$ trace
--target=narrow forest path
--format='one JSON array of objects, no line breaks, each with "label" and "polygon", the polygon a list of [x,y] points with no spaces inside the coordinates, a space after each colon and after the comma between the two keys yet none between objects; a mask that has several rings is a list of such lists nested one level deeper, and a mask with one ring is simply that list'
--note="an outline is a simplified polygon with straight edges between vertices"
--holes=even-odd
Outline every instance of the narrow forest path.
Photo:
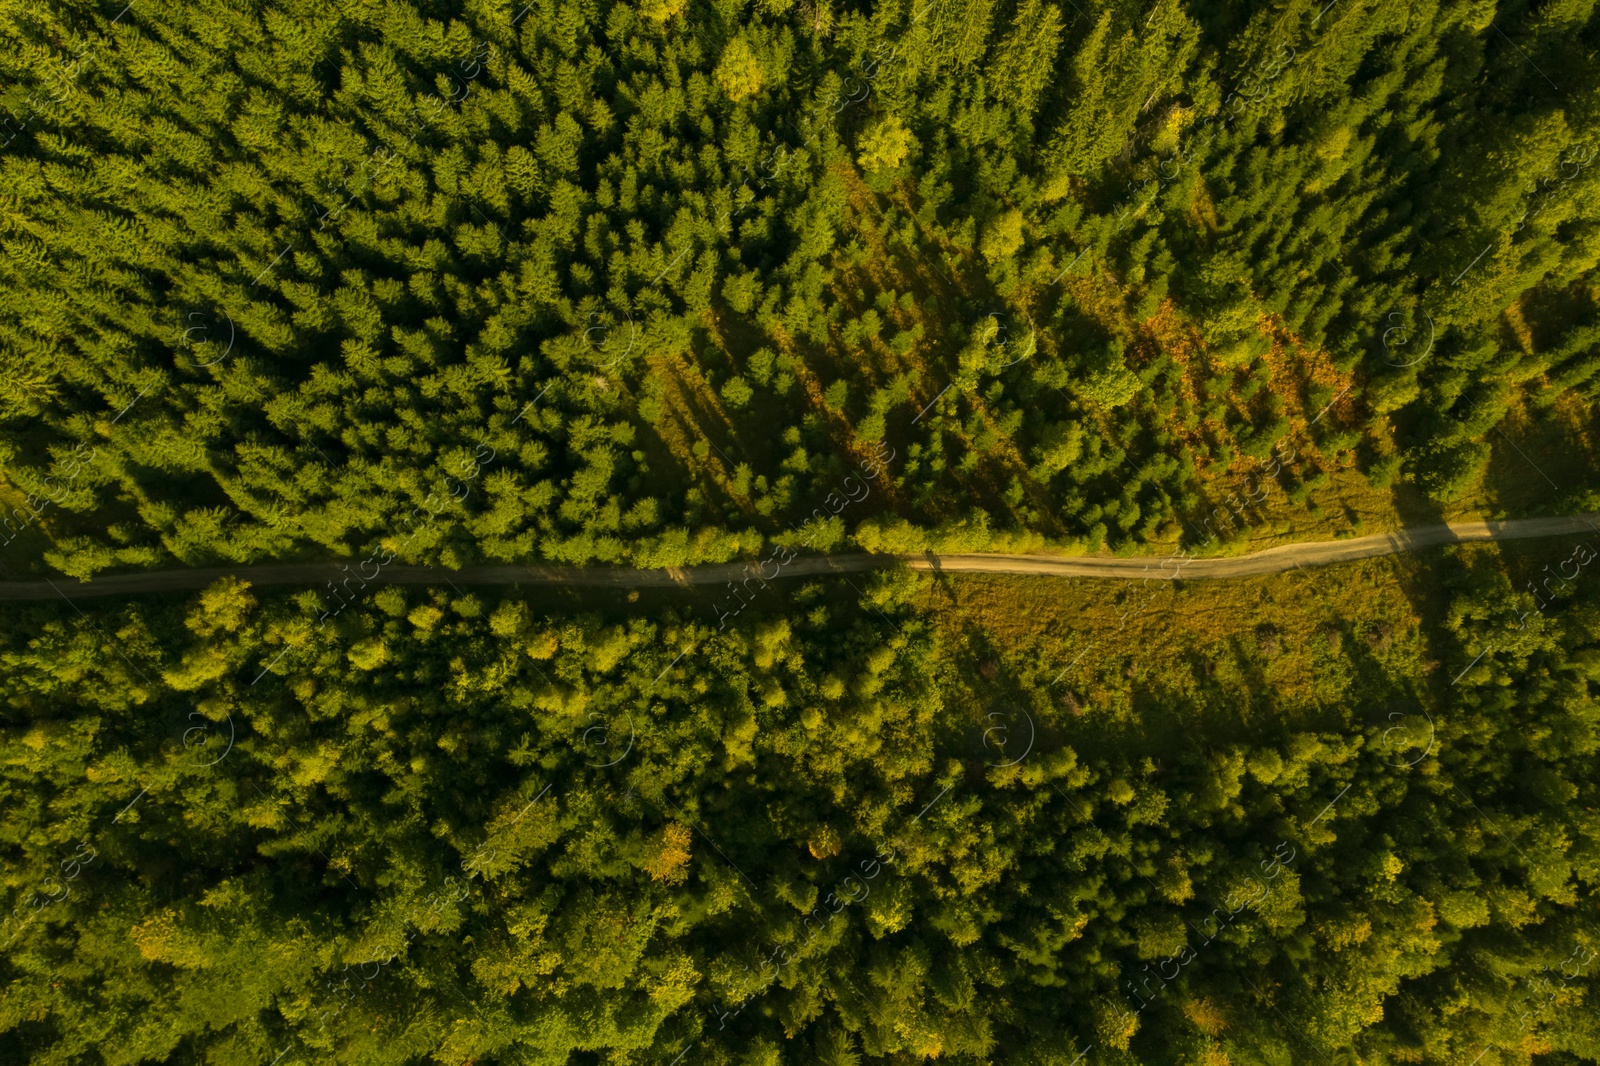
[{"label": "narrow forest path", "polygon": [[[1413,551],[1458,542],[1528,539],[1600,531],[1600,513],[1574,516],[1446,523],[1346,539],[1289,544],[1235,557],[1182,559],[1174,556],[1117,557],[981,554],[899,556],[858,553],[798,558],[767,579],[865,571],[902,563],[915,570],[945,573],[981,573],[1086,578],[1211,579],[1245,577]],[[452,570],[428,566],[390,565],[367,577],[368,581],[428,586],[447,581],[478,585],[548,585],[626,589],[719,584],[752,576],[752,563],[741,562],[652,570],[623,568],[520,565],[481,565]],[[318,585],[355,576],[350,564],[312,563],[208,567],[106,576],[79,583],[63,577],[30,582],[0,582],[0,601],[93,597],[201,589],[222,576],[234,575],[255,585]]]}]

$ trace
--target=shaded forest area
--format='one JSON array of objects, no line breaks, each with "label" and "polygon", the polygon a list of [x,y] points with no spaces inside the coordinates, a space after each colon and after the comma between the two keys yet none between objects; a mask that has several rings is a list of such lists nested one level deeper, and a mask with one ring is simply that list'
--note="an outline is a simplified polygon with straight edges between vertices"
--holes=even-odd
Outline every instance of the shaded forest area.
[{"label": "shaded forest area", "polygon": [[[1039,583],[993,577],[952,589],[925,575],[876,573],[861,587],[804,583],[720,633],[670,607],[648,622],[627,608],[537,612],[521,596],[387,588],[319,631],[310,594],[267,596],[228,579],[185,601],[15,608],[0,622],[5,873],[14,901],[0,961],[0,1037],[20,1062],[827,1063],[891,1062],[1122,1063],[1576,1063],[1600,1056],[1595,994],[1600,828],[1596,815],[1600,601],[1582,565],[1594,550],[1561,543],[1508,560],[1490,549],[1175,590],[1205,622],[1184,645],[1062,669],[1085,640],[1125,641],[1166,607],[1135,616],[1101,583],[1052,582],[1066,599],[1041,636],[983,618]],[[1537,598],[1524,588],[1548,566],[1561,575]]]},{"label": "shaded forest area", "polygon": [[[1587,435],[1596,387],[1595,20],[1588,0],[1523,5],[1290,2],[1269,7],[975,0],[845,5],[822,1],[467,4],[371,0],[48,6],[5,0],[0,195],[0,438],[13,566],[67,571],[384,552],[414,563],[528,559],[668,565],[745,556],[817,517],[820,548],[1079,549],[1209,537],[1199,522],[1262,471],[1298,504],[1342,470],[1450,500],[1473,488],[1506,427],[1551,424],[1571,441]],[[894,451],[891,481],[845,511],[841,483],[878,444]],[[1562,480],[1532,507],[1564,511],[1596,505],[1593,487]]]}]

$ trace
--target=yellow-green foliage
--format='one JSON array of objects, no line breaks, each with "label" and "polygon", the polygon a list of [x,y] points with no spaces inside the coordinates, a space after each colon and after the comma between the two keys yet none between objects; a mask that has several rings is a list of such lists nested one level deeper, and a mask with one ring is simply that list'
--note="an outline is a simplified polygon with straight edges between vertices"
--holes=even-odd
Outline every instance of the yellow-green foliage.
[{"label": "yellow-green foliage", "polygon": [[760,92],[764,79],[764,75],[758,58],[744,37],[735,37],[724,50],[715,72],[716,81],[733,101],[741,100]]},{"label": "yellow-green foliage", "polygon": [[857,161],[867,171],[896,168],[905,160],[913,142],[912,134],[897,117],[890,115],[879,120],[865,131],[861,137]]}]

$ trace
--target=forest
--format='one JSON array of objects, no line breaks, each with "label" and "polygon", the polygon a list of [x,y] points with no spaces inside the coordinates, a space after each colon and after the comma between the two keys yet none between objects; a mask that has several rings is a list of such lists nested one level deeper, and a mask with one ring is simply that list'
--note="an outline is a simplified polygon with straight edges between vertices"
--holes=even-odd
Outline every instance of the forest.
[{"label": "forest", "polygon": [[[1487,548],[1185,589],[1123,629],[1091,604],[1104,586],[1071,582],[1055,644],[1016,611],[1022,578],[946,589],[928,575],[877,573],[857,589],[807,581],[719,633],[676,602],[562,607],[517,594],[390,587],[318,630],[307,593],[260,593],[229,579],[185,600],[19,607],[0,616],[5,872],[16,894],[0,959],[0,1036],[13,1062],[413,1063],[1012,1063],[1595,1062],[1600,1050],[1596,996],[1600,598],[1592,581],[1557,584],[1546,602],[1511,584],[1576,551],[1542,545],[1513,558]],[[1099,630],[1153,651],[1060,672],[1072,647]],[[1177,612],[1215,619],[1168,648],[1158,638]],[[1216,610],[1259,599],[1264,614]]]},{"label": "forest", "polygon": [[[853,1066],[945,1060],[963,1066],[1566,1066],[1599,1061],[1600,533],[1449,547],[1260,577],[1132,582],[914,572],[891,557],[937,553],[1208,555],[1453,520],[1600,512],[1600,166],[1600,22],[1593,0],[1279,0],[1258,6],[1161,0],[130,0],[0,0],[0,912],[0,1062],[47,1066],[203,1063],[215,1066]],[[660,570],[713,562],[779,569],[747,602],[694,588],[537,588],[469,581],[461,568],[490,563]],[[274,563],[361,574],[354,597],[222,576],[199,592],[80,596],[115,575]],[[782,572],[796,557],[877,552],[882,569],[814,578]],[[392,563],[437,567],[423,585],[383,577]],[[50,579],[59,598],[21,603],[16,582]]]},{"label": "forest", "polygon": [[[1493,455],[1548,430],[1555,454],[1578,448],[1599,383],[1593,269],[1600,250],[1593,134],[1600,102],[1593,3],[1287,2],[1267,6],[945,0],[851,6],[824,0],[433,2],[370,0],[98,5],[6,0],[0,198],[0,462],[8,501],[6,566],[88,576],[114,569],[372,554],[446,566],[527,559],[662,566],[745,557],[794,539],[809,517],[829,527],[814,548],[1095,551],[1209,537],[1197,527],[1284,443],[1300,458],[1270,478],[1299,507],[1345,476],[1433,511],[1474,490]],[[894,453],[892,481],[845,514],[826,501],[843,475],[881,445]],[[1592,486],[1552,477],[1534,500],[1488,500],[1490,509],[1559,512],[1600,506]],[[1244,536],[1237,518],[1215,551]]]}]

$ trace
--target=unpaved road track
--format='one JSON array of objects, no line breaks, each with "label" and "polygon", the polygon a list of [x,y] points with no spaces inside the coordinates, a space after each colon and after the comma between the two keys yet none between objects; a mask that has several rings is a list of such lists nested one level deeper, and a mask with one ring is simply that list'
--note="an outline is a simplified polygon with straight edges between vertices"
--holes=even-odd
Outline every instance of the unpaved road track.
[{"label": "unpaved road track", "polygon": [[[1441,524],[1341,540],[1289,544],[1236,557],[1192,559],[1170,556],[1111,557],[979,554],[901,556],[858,553],[798,558],[767,579],[835,574],[879,569],[902,563],[914,570],[944,573],[982,573],[1087,578],[1217,579],[1253,576],[1419,550],[1459,542],[1516,540],[1589,533],[1600,535],[1600,513],[1588,515]],[[316,586],[357,576],[373,582],[413,585],[445,584],[604,587],[619,589],[662,588],[738,581],[755,575],[754,563],[711,564],[659,570],[599,567],[484,565],[455,570],[394,564],[362,576],[353,564],[311,563],[199,568],[105,576],[84,583],[65,578],[28,582],[0,582],[0,601],[121,596],[129,594],[202,589],[222,576],[234,575],[256,586],[289,585]]]}]

